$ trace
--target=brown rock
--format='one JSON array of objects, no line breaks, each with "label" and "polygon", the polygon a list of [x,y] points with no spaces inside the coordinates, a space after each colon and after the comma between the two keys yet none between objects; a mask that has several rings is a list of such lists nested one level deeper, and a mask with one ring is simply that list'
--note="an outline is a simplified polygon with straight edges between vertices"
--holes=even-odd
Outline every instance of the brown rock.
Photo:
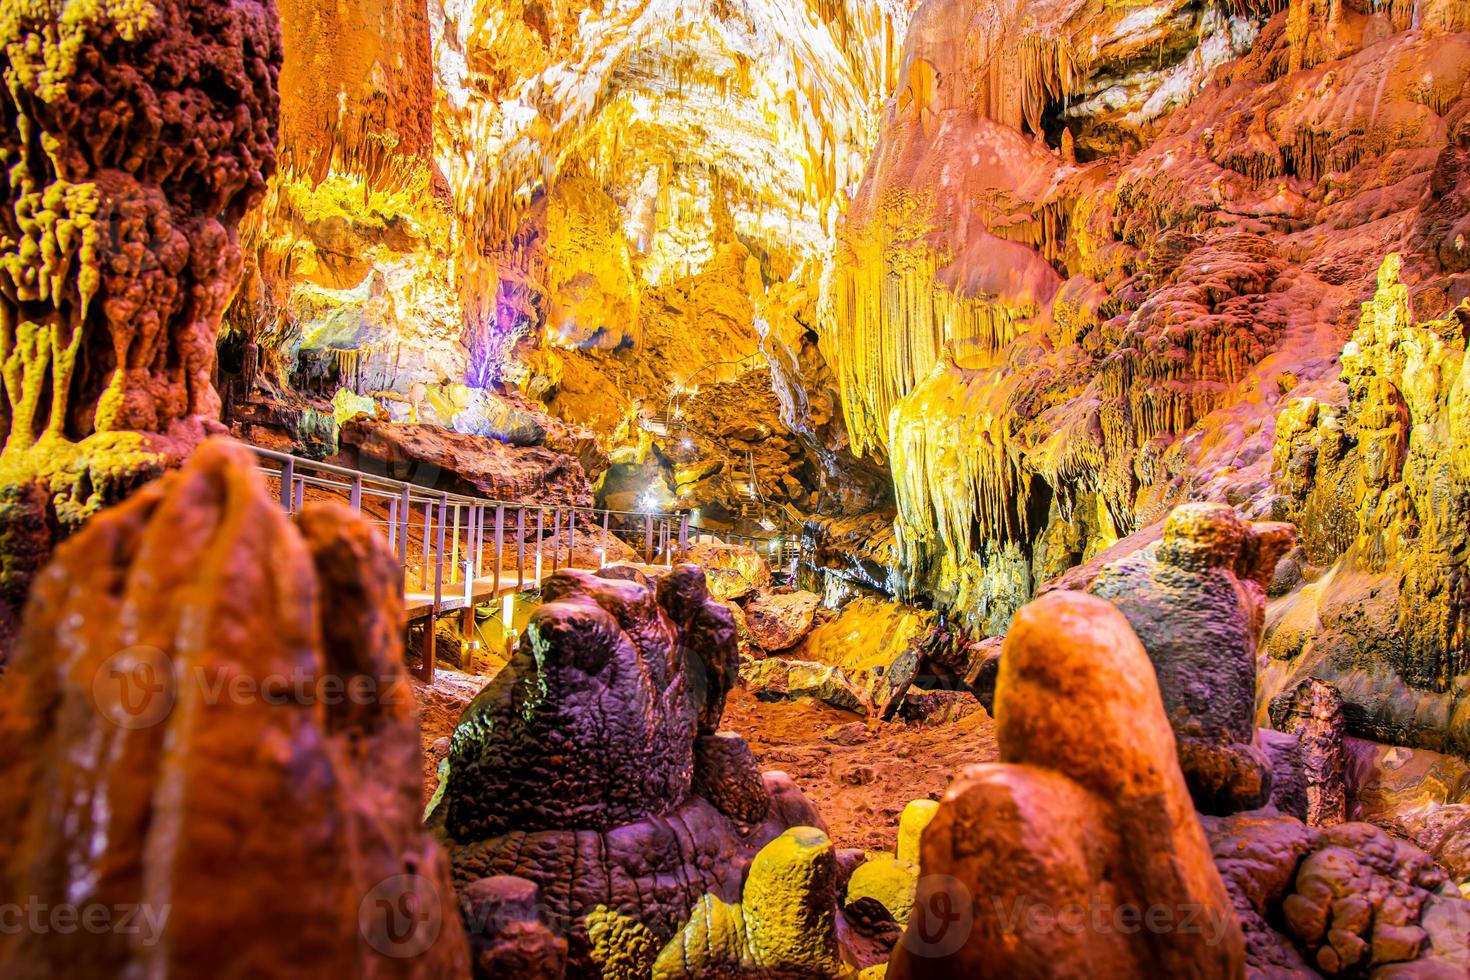
[{"label": "brown rock", "polygon": [[1346,726],[1341,697],[1332,686],[1308,677],[1292,691],[1277,696],[1270,704],[1271,722],[1277,730],[1299,736],[1300,756],[1305,777],[1306,821],[1310,826],[1331,826],[1346,821],[1345,753],[1343,743]]},{"label": "brown rock", "polygon": [[[372,526],[338,505],[308,505],[294,526],[271,498],[248,450],[221,439],[202,446],[188,465],[95,519],[63,546],[36,584],[18,651],[0,691],[0,892],[84,908],[136,906],[159,917],[160,936],[118,929],[86,937],[30,929],[0,936],[0,972],[12,977],[162,975],[461,976],[469,965],[443,853],[419,826],[421,759],[411,688],[402,664],[402,585],[396,561]],[[413,923],[392,918],[405,908],[418,909]]]},{"label": "brown rock", "polygon": [[1197,807],[1205,813],[1219,814],[1257,808],[1270,798],[1271,765],[1255,741],[1256,652],[1262,632],[1265,581],[1292,539],[1290,527],[1242,521],[1228,505],[1186,503],[1170,513],[1159,542],[1106,566],[1087,590],[1111,601],[1127,618],[1143,644],[1156,671],[1163,702],[1179,742],[1178,754]]},{"label": "brown rock", "polygon": [[769,653],[776,653],[790,649],[800,643],[813,628],[814,615],[821,598],[814,593],[799,591],[790,593],[760,592],[744,605],[746,624],[756,644]]},{"label": "brown rock", "polygon": [[448,844],[459,884],[502,874],[525,878],[540,887],[547,922],[568,944],[568,970],[573,975],[647,975],[657,953],[704,895],[737,898],[744,868],[758,850],[791,826],[820,826],[820,818],[788,778],[775,772],[761,777],[743,739],[715,734],[735,668],[735,634],[728,609],[709,597],[701,569],[685,564],[660,577],[656,590],[634,581],[604,579],[582,571],[564,571],[546,580],[543,597],[511,662],[467,709],[454,735],[443,797],[429,821]]},{"label": "brown rock", "polygon": [[343,425],[340,435],[345,463],[359,469],[425,486],[482,496],[497,500],[582,507],[592,506],[592,489],[580,461],[574,456],[541,446],[517,447],[492,438],[421,424],[396,424],[358,418]]},{"label": "brown rock", "polygon": [[[1121,615],[1106,602],[1071,593],[1053,593],[1020,610],[1007,637],[995,703],[1001,763],[968,768],[950,788],[922,838],[920,888],[909,927],[888,969],[891,980],[990,974],[1022,977],[1175,975],[1240,977],[1245,963],[1241,933],[1176,761],[1174,740],[1146,654]],[[1138,928],[1127,921],[1158,909],[1168,910],[1169,926]],[[1188,908],[1199,929],[1188,930],[1176,916]],[[945,921],[935,917],[943,907],[957,913]]]},{"label": "brown rock", "polygon": [[[0,343],[10,354],[0,404],[5,484],[42,484],[43,494],[7,492],[0,514],[0,536],[14,542],[21,527],[73,527],[184,458],[208,433],[219,431],[220,402],[211,382],[220,319],[239,282],[242,258],[236,232],[241,216],[259,202],[275,168],[281,38],[273,0],[159,0],[149,4],[72,3],[38,0],[8,7],[0,33],[0,69],[10,81],[0,93],[0,153],[8,173],[0,204]],[[17,608],[49,542],[35,537],[0,568],[0,588]]]}]

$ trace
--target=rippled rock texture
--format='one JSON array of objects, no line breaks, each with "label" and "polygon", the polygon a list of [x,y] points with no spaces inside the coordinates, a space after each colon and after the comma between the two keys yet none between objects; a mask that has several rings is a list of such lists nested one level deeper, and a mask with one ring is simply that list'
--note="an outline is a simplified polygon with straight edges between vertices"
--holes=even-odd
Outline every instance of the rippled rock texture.
[{"label": "rippled rock texture", "polygon": [[0,414],[3,535],[26,545],[8,549],[0,589],[17,609],[55,530],[69,529],[186,455],[215,425],[220,404],[211,383],[217,326],[240,276],[241,256],[235,229],[244,212],[260,200],[275,163],[280,35],[273,1],[158,0],[155,4],[20,0],[0,16],[0,59],[7,81],[1,101],[0,159],[8,174],[0,216]]},{"label": "rippled rock texture", "polygon": [[64,543],[37,581],[15,657],[0,685],[0,890],[41,904],[107,909],[115,926],[129,909],[151,928],[72,931],[25,929],[0,936],[0,970],[11,977],[177,975],[441,977],[466,973],[468,959],[445,854],[420,825],[421,760],[413,696],[402,662],[402,580],[396,561],[372,526],[338,505],[310,505],[293,521],[280,512],[246,448],[217,439],[201,446],[184,469],[142,489]]},{"label": "rippled rock texture", "polygon": [[430,819],[445,837],[460,886],[493,875],[514,875],[536,883],[545,915],[569,942],[570,975],[646,976],[657,954],[704,896],[738,902],[744,870],[759,849],[791,826],[821,826],[820,819],[789,778],[777,772],[761,776],[750,753],[715,733],[736,668],[735,629],[728,609],[708,597],[703,571],[682,565],[660,579],[657,587],[573,571],[548,578],[537,610],[511,663],[467,709],[453,738],[443,800]]},{"label": "rippled rock texture", "polygon": [[1289,511],[1302,529],[1302,563],[1314,578],[1273,610],[1262,674],[1269,692],[1290,687],[1306,676],[1326,681],[1341,691],[1351,732],[1374,740],[1459,753],[1470,749],[1470,703],[1465,696],[1470,630],[1470,577],[1465,564],[1470,521],[1465,504],[1470,475],[1466,428],[1470,380],[1464,357],[1470,310],[1463,305],[1441,319],[1418,320],[1399,254],[1383,262],[1373,298],[1362,305],[1358,326],[1342,355],[1342,400],[1296,399],[1276,427],[1275,474]]},{"label": "rippled rock texture", "polygon": [[[895,100],[839,238],[827,332],[854,447],[890,460],[896,484],[898,544],[911,589],[932,593],[976,629],[995,635],[1041,583],[1158,520],[1184,499],[1228,501],[1254,519],[1277,517],[1271,478],[1274,420],[1292,397],[1335,398],[1339,355],[1385,254],[1403,251],[1403,282],[1428,319],[1442,317],[1465,297],[1467,203],[1463,190],[1470,27],[1463,4],[1233,4],[1228,9],[1170,1],[1137,8],[1105,4],[927,0],[909,23]],[[1438,609],[1459,579],[1429,563],[1416,575],[1437,608],[1400,657],[1427,678],[1440,668],[1418,663],[1451,636]],[[1459,362],[1451,352],[1435,363],[1451,378]]]},{"label": "rippled rock texture", "polygon": [[1170,513],[1160,542],[1104,567],[1087,591],[1111,601],[1125,616],[1145,648],[1154,667],[1166,711],[1178,739],[1180,761],[1197,807],[1208,814],[1259,808],[1270,797],[1271,765],[1255,742],[1256,652],[1262,633],[1264,588],[1280,556],[1290,548],[1295,536],[1289,524],[1250,524],[1225,505],[1187,504]]},{"label": "rippled rock texture", "polygon": [[[921,837],[919,887],[909,925],[887,972],[894,980],[999,973],[1020,976],[1169,974],[1228,978],[1243,975],[1245,953],[1235,915],[1199,824],[1176,756],[1175,739],[1147,656],[1122,614],[1100,598],[1058,591],[1023,608],[1007,637],[996,695],[996,728],[1001,762],[968,768],[953,783]],[[1117,925],[1122,908],[1164,908],[1173,918],[1168,927],[1132,930]],[[1179,918],[1188,909],[1194,928],[1185,928]]]}]

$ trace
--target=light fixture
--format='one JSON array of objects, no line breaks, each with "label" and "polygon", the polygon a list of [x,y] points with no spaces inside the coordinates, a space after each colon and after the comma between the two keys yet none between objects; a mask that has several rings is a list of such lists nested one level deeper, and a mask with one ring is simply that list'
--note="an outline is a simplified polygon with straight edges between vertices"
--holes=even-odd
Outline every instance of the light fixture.
[{"label": "light fixture", "polygon": [[684,450],[692,450],[694,447],[694,441],[686,437],[682,441],[681,445]]}]

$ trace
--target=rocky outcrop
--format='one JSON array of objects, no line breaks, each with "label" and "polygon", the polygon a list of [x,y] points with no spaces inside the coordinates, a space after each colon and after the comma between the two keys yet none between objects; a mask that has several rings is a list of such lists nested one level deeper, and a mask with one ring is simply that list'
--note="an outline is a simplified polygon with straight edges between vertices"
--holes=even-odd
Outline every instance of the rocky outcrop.
[{"label": "rocky outcrop", "polygon": [[1465,565],[1470,519],[1463,505],[1470,480],[1465,461],[1466,336],[1470,331],[1470,309],[1462,305],[1443,318],[1417,322],[1402,259],[1394,254],[1382,263],[1373,300],[1362,305],[1358,326],[1341,357],[1346,403],[1309,397],[1293,401],[1278,423],[1274,461],[1284,510],[1303,528],[1304,559],[1316,568],[1314,578],[1273,609],[1262,668],[1263,686],[1269,695],[1294,688],[1306,677],[1324,681],[1341,691],[1350,732],[1377,741],[1455,752],[1470,750],[1470,702],[1465,695],[1470,614],[1470,578]]},{"label": "rocky outcrop", "polygon": [[1336,690],[1321,682],[1307,679],[1293,691],[1283,693],[1271,702],[1270,711],[1273,729],[1297,736],[1304,777],[1305,807],[1304,819],[1310,826],[1323,827],[1342,823],[1346,818],[1345,750],[1343,742],[1345,727],[1341,697]]},{"label": "rocky outcrop", "polygon": [[51,529],[70,529],[184,457],[215,425],[220,403],[211,384],[216,330],[240,276],[241,256],[235,231],[243,213],[261,198],[274,167],[281,40],[272,0],[162,0],[147,4],[68,3],[61,0],[28,0],[10,7],[0,22],[0,63],[8,80],[0,105],[5,124],[0,149],[8,174],[0,216],[0,389],[0,480],[6,488],[0,536],[21,535],[33,545],[9,555],[0,577],[4,598],[17,609],[32,575],[49,550]]},{"label": "rocky outcrop", "polygon": [[246,974],[252,975],[422,977],[464,975],[468,960],[444,853],[420,827],[420,747],[410,684],[402,663],[401,570],[372,526],[336,505],[308,505],[292,523],[275,504],[248,450],[221,440],[202,445],[183,470],[146,487],[66,542],[37,582],[16,655],[0,686],[0,890],[54,908],[71,907],[85,923],[131,910],[148,928],[126,928],[115,918],[80,941],[70,930],[27,929],[0,935],[0,970],[11,977]]},{"label": "rocky outcrop", "polygon": [[521,501],[538,505],[592,507],[591,485],[578,458],[543,446],[514,446],[495,438],[474,435],[423,424],[395,424],[358,417],[347,422],[340,431],[344,462],[351,467],[419,484],[505,501]]},{"label": "rocky outcrop", "polygon": [[569,944],[569,975],[646,976],[655,957],[706,894],[725,902],[738,901],[743,871],[758,850],[792,826],[820,826],[820,819],[785,775],[761,774],[736,736],[715,734],[734,670],[735,638],[729,611],[708,597],[702,570],[681,565],[660,579],[656,590],[635,581],[564,571],[543,584],[543,605],[536,611],[510,664],[468,707],[454,735],[442,800],[429,819],[451,850],[455,879],[462,886],[495,875],[513,875],[536,883],[548,920]]},{"label": "rocky outcrop", "polygon": [[1444,885],[1445,875],[1419,850],[1365,823],[1347,823],[1317,831],[1291,818],[1264,812],[1204,819],[1218,866],[1229,890],[1246,937],[1248,962],[1254,975],[1296,977],[1335,976],[1461,977],[1467,966],[1465,937],[1470,926],[1470,904]]},{"label": "rocky outcrop", "polygon": [[[1023,608],[1007,637],[996,698],[996,730],[1001,762],[968,768],[954,781],[922,836],[919,887],[909,926],[887,970],[890,980],[998,973],[1017,976],[1096,975],[1101,976],[1182,975],[1229,978],[1243,975],[1245,956],[1240,930],[1178,766],[1174,737],[1147,655],[1120,612],[1099,598],[1059,591]],[[1166,909],[1171,921],[1144,930],[1121,922],[1119,915],[1140,915]]]},{"label": "rocky outcrop", "polygon": [[[745,663],[740,670],[743,680],[763,698],[813,697],[840,708],[883,718],[892,717],[903,705],[913,683],[929,668],[926,652],[937,636],[932,613],[901,604],[870,599],[857,599],[848,603],[840,613],[812,629],[798,646],[777,655]],[[746,605],[747,616],[758,600]]]},{"label": "rocky outcrop", "polygon": [[1165,707],[1179,743],[1179,758],[1197,806],[1206,813],[1226,813],[1257,808],[1269,799],[1271,766],[1255,741],[1256,652],[1262,631],[1264,591],[1279,558],[1290,548],[1294,536],[1290,525],[1249,523],[1225,505],[1189,504],[1175,509],[1167,520],[1159,543],[1104,567],[1087,591],[1111,601],[1127,618],[1152,661]]},{"label": "rocky outcrop", "polygon": [[709,592],[717,599],[742,600],[755,594],[757,590],[771,585],[771,571],[768,562],[754,550],[743,545],[731,544],[711,540],[693,542],[686,551],[685,560],[704,569],[709,583]]},{"label": "rocky outcrop", "polygon": [[[1465,250],[1448,246],[1470,221],[1463,184],[1469,24],[1460,4],[1236,4],[1226,7],[1162,1],[1142,7],[1005,0],[927,0],[914,11],[880,137],[844,221],[831,274],[831,320],[821,339],[833,357],[853,447],[890,462],[895,482],[898,541],[908,584],[978,632],[996,636],[1040,584],[1192,500],[1228,502],[1252,518],[1275,517],[1270,472],[1275,417],[1292,397],[1330,398],[1346,328],[1385,253],[1403,248],[1406,284],[1438,318],[1464,298]],[[1443,563],[1418,573],[1419,591],[1450,621],[1454,613],[1432,582],[1454,580]],[[1451,625],[1417,625],[1414,646],[1446,650]],[[1327,494],[1348,492],[1349,483],[1324,479]],[[1447,379],[1459,368],[1454,354],[1441,363]],[[1339,520],[1322,508],[1317,518],[1323,529]]]}]

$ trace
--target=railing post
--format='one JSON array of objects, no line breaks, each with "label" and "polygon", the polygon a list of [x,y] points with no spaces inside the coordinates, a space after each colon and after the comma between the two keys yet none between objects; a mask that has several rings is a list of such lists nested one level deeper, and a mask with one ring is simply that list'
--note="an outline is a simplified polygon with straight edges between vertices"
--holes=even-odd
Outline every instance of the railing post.
[{"label": "railing post", "polygon": [[457,500],[453,506],[453,530],[450,540],[450,570],[449,574],[451,583],[458,570],[459,563],[460,545],[459,539],[461,527],[461,505]]},{"label": "railing post", "polygon": [[409,486],[405,485],[401,488],[395,513],[397,528],[397,548],[400,565],[406,570],[408,565],[408,538],[409,514],[411,507],[411,494]]},{"label": "railing post", "polygon": [[608,557],[607,553],[608,549],[610,532],[610,523],[611,511],[604,511],[604,515],[602,525],[602,542],[599,568],[606,567],[608,561]]},{"label": "railing post", "polygon": [[519,506],[517,512],[517,582],[518,590],[524,590],[525,581],[525,507]]},{"label": "railing post", "polygon": [[[400,502],[398,497],[392,497],[389,501],[388,538],[390,551],[398,554],[397,542],[398,538],[398,511]],[[400,567],[403,564],[400,555]]]},{"label": "railing post", "polygon": [[295,461],[290,457],[281,462],[279,495],[281,505],[288,514],[292,512],[294,497],[294,488],[295,484],[294,471]]},{"label": "railing post", "polygon": [[357,474],[353,480],[349,494],[349,506],[356,512],[361,513],[361,502],[363,487],[363,479],[361,474]]},{"label": "railing post", "polygon": [[681,517],[679,535],[679,557],[681,562],[687,560],[689,543],[689,538],[690,516],[686,511]]},{"label": "railing post", "polygon": [[473,564],[475,527],[477,513],[479,509],[479,505],[467,505],[466,542],[464,550],[464,565],[463,563],[465,605],[469,615],[467,622],[472,624],[473,618],[475,576]]},{"label": "railing post", "polygon": [[537,513],[536,540],[536,547],[534,576],[538,587],[543,574],[543,557],[542,553],[544,536],[544,528],[545,508],[538,508]]},{"label": "railing post", "polygon": [[434,525],[434,503],[431,499],[425,504],[424,517],[423,556],[421,579],[422,586],[426,591],[432,587],[433,578],[431,565],[432,547],[431,537]]},{"label": "railing post", "polygon": [[292,513],[299,512],[304,505],[304,492],[305,482],[304,478],[297,477],[295,481],[294,496],[295,505]]},{"label": "railing post", "polygon": [[552,570],[555,574],[560,568],[560,558],[559,554],[562,510],[558,507],[553,510],[552,563]]},{"label": "railing post", "polygon": [[477,507],[476,538],[474,561],[474,576],[476,580],[483,576],[484,564],[485,528],[486,504],[482,503]]},{"label": "railing post", "polygon": [[645,515],[645,539],[644,560],[645,564],[653,564],[653,549],[654,545],[653,518],[651,513]]},{"label": "railing post", "polygon": [[568,555],[567,568],[576,568],[575,555],[575,526],[576,508],[574,507],[568,511]]},{"label": "railing post", "polygon": [[495,510],[493,548],[493,566],[494,591],[497,596],[500,592],[503,555],[503,540],[505,509],[504,505],[497,505]]},{"label": "railing post", "polygon": [[449,505],[446,496],[439,503],[439,518],[436,531],[434,590],[434,608],[437,615],[442,603],[444,576],[445,536]]}]

